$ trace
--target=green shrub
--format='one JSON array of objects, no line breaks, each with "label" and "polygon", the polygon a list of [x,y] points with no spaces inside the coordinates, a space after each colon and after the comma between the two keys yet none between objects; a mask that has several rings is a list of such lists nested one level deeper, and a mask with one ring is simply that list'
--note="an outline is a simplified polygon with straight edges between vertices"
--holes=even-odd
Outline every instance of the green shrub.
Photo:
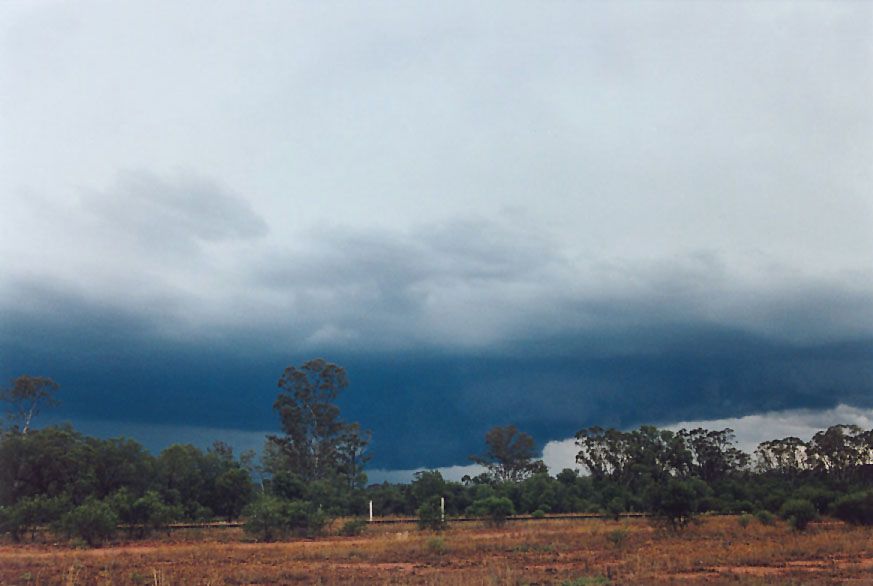
[{"label": "green shrub", "polygon": [[652,494],[652,511],[656,517],[663,520],[671,529],[676,530],[684,529],[687,525],[698,512],[700,499],[704,497],[709,489],[705,483],[698,479],[681,480],[671,477],[667,482],[659,486]]},{"label": "green shrub", "polygon": [[621,547],[625,542],[627,538],[628,534],[628,529],[625,527],[621,527],[611,531],[606,534],[606,537],[609,542],[616,547]]},{"label": "green shrub", "polygon": [[362,534],[367,524],[366,520],[360,519],[351,519],[344,523],[340,530],[340,534],[346,536],[356,536]]},{"label": "green shrub", "polygon": [[60,520],[60,528],[71,538],[78,538],[84,540],[89,546],[94,547],[111,538],[114,534],[119,518],[107,503],[93,499],[89,499],[84,503],[63,515]]},{"label": "green shrub", "polygon": [[767,526],[772,525],[775,521],[776,517],[768,510],[763,509],[756,512],[755,515],[756,519],[762,524]]},{"label": "green shrub", "polygon": [[817,513],[822,514],[826,513],[831,505],[837,497],[837,493],[820,487],[810,486],[803,486],[793,494],[793,498],[808,500],[815,506]]},{"label": "green shrub", "polygon": [[244,512],[245,520],[244,531],[263,541],[273,541],[285,536],[287,531],[284,510],[284,500],[270,496],[263,496],[247,506]]},{"label": "green shrub", "polygon": [[739,516],[738,523],[741,527],[745,529],[751,522],[753,518],[751,514],[744,514]]},{"label": "green shrub", "polygon": [[834,502],[831,508],[831,512],[833,516],[848,523],[856,525],[873,525],[873,491],[866,491],[864,492],[857,492],[841,497]]},{"label": "green shrub", "polygon": [[537,509],[531,513],[532,518],[537,519],[541,519],[545,518],[546,514],[544,510],[542,509]]},{"label": "green shrub", "polygon": [[181,517],[185,514],[180,506],[172,506],[165,504],[157,492],[151,490],[138,498],[134,498],[127,489],[121,489],[112,495],[108,501],[111,507],[118,517],[121,523],[125,524],[130,537],[145,537],[151,532],[167,528],[172,521]]},{"label": "green shrub", "polygon": [[582,577],[571,580],[568,580],[561,582],[561,586],[602,586],[609,585],[611,582],[606,576],[591,576],[589,577]]},{"label": "green shrub", "polygon": [[731,513],[741,514],[750,513],[756,509],[755,504],[748,500],[739,500],[732,503],[729,509]]},{"label": "green shrub", "polygon": [[618,520],[621,514],[621,513],[625,512],[625,501],[620,497],[614,497],[607,503],[606,510],[609,516],[613,518],[614,520]]},{"label": "green shrub", "polygon": [[788,499],[782,506],[780,510],[780,516],[788,521],[793,528],[799,531],[805,530],[809,523],[817,517],[816,509],[813,503],[805,499]]},{"label": "green shrub", "polygon": [[297,500],[299,501],[286,501],[284,511],[286,521],[287,529],[292,535],[312,537],[321,533],[327,522],[327,517],[311,503]]},{"label": "green shrub", "polygon": [[439,555],[446,553],[447,549],[444,538],[439,536],[431,538],[427,540],[426,545],[427,550],[431,553]]},{"label": "green shrub", "polygon": [[142,527],[142,535],[146,534],[151,531],[156,531],[166,529],[170,523],[182,515],[181,507],[175,507],[165,504],[156,491],[148,491],[141,497],[135,500],[132,507],[133,517],[136,523]]},{"label": "green shrub", "polygon": [[321,533],[327,521],[326,516],[310,503],[303,501],[289,501],[272,496],[262,496],[244,509],[245,521],[244,530],[258,539],[264,541],[272,541],[292,535],[303,536],[313,536]]},{"label": "green shrub", "polygon": [[491,496],[487,498],[475,501],[468,509],[468,514],[473,516],[485,518],[488,524],[495,526],[501,526],[505,523],[508,516],[514,514],[514,507],[512,501],[506,497]]},{"label": "green shrub", "polygon": [[34,495],[36,496],[21,498],[13,506],[3,507],[0,511],[0,533],[9,533],[13,540],[17,542],[21,540],[24,535],[29,532],[31,541],[35,538],[37,528],[41,526],[56,523],[65,511],[69,509],[69,504],[65,497],[51,497],[44,495]]},{"label": "green shrub", "polygon": [[446,523],[443,516],[441,508],[441,501],[439,496],[432,496],[426,500],[417,510],[419,528],[423,530],[429,530],[440,531],[446,528]]}]

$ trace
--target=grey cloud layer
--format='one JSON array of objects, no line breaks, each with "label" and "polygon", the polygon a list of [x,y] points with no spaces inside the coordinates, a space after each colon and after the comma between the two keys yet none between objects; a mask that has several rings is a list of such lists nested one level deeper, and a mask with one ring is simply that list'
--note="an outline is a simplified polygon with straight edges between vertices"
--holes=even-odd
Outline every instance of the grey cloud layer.
[{"label": "grey cloud layer", "polygon": [[266,235],[267,223],[254,212],[246,200],[200,178],[181,176],[168,181],[149,173],[129,172],[122,175],[114,186],[104,191],[84,196],[83,209],[96,221],[95,229],[103,233],[107,239],[133,238],[145,246],[159,248],[174,245],[189,249],[198,241],[213,242],[254,238]]},{"label": "grey cloud layer", "polygon": [[805,271],[761,252],[749,257],[711,250],[645,257],[576,255],[534,218],[511,210],[487,218],[474,216],[402,229],[367,229],[333,224],[301,231],[285,230],[277,241],[264,218],[244,199],[207,180],[180,176],[168,179],[140,172],[125,174],[110,187],[82,195],[79,202],[45,214],[45,206],[34,207],[18,226],[51,236],[37,251],[64,262],[47,264],[25,254],[4,268],[2,304],[13,309],[21,299],[38,299],[25,288],[38,281],[42,289],[62,292],[72,287],[85,300],[138,316],[183,337],[187,331],[269,331],[290,347],[311,350],[363,346],[401,349],[466,347],[508,352],[516,341],[592,332],[611,332],[615,341],[609,351],[620,353],[632,331],[634,345],[664,343],[646,340],[645,328],[675,325],[726,327],[773,339],[818,343],[857,339],[873,333],[873,270]]}]

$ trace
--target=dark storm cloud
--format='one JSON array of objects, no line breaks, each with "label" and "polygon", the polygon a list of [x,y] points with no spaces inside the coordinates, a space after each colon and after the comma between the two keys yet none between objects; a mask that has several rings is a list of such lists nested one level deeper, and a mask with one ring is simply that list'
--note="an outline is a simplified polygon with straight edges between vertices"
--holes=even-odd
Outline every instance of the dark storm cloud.
[{"label": "dark storm cloud", "polygon": [[[310,343],[316,347],[327,347],[343,338],[354,346],[360,343],[398,348],[476,344],[480,340],[492,339],[521,316],[490,315],[506,306],[526,306],[522,312],[536,315],[538,302],[546,302],[546,293],[536,281],[553,281],[563,261],[550,243],[515,226],[480,219],[421,226],[407,231],[322,230],[306,233],[302,249],[271,252],[257,259],[247,270],[247,279],[253,287],[263,288],[287,307],[286,316],[298,316],[309,323]],[[461,327],[460,320],[479,327],[478,332]],[[535,293],[545,296],[538,301],[531,299]]]},{"label": "dark storm cloud", "polygon": [[[564,265],[540,243],[520,240],[485,222],[473,229],[467,221],[459,227],[423,228],[420,240],[393,235],[323,234],[303,257],[289,254],[283,262],[303,268],[283,273],[254,271],[259,281],[285,295],[312,295],[299,318],[275,313],[275,323],[257,326],[228,325],[207,339],[167,337],[160,323],[174,319],[174,309],[150,305],[109,306],[61,290],[22,284],[15,298],[29,298],[41,311],[4,310],[0,371],[6,379],[24,372],[47,373],[63,383],[65,402],[58,415],[81,419],[253,431],[277,429],[271,405],[281,368],[321,353],[347,368],[353,385],[342,402],[345,415],[374,430],[375,467],[394,468],[456,464],[478,449],[484,432],[493,425],[515,422],[542,442],[565,438],[587,424],[626,426],[741,415],[790,408],[828,408],[840,403],[873,406],[873,338],[839,325],[870,310],[869,298],[846,289],[784,282],[776,290],[797,292],[795,297],[762,296],[751,316],[757,323],[744,328],[719,324],[706,307],[718,307],[726,269],[710,257],[657,266],[649,281],[615,299],[590,286],[585,300],[574,299],[575,284],[552,280],[545,283],[552,307],[542,308],[543,299],[522,297],[512,327],[484,347],[465,329],[488,307],[439,306],[461,343],[455,344],[427,329],[428,295],[453,282],[478,293],[472,299],[505,303],[499,292],[515,283],[534,288],[537,280],[566,274],[566,266],[556,273],[540,270],[543,264]],[[793,339],[794,322],[802,323],[804,332],[828,332],[827,336]],[[332,335],[316,336],[323,323],[338,324]],[[337,337],[342,328],[357,332],[353,338]]]},{"label": "dark storm cloud", "polygon": [[[761,337],[806,344],[832,342],[873,335],[873,296],[870,273],[807,275],[760,253],[740,262],[711,250],[654,259],[620,259],[582,255],[571,256],[525,223],[480,218],[418,227],[405,231],[372,231],[328,229],[307,234],[304,247],[265,254],[247,268],[247,281],[286,303],[286,316],[301,315],[298,342],[308,330],[312,347],[319,348],[343,341],[354,347],[365,339],[370,347],[488,348],[499,353],[525,352],[563,354],[568,347],[552,342],[562,336],[570,337],[569,345],[588,344],[586,352],[609,355],[641,351],[673,342],[672,337],[657,339],[648,333],[654,327],[734,329]],[[543,343],[533,350],[523,345],[542,337]],[[328,323],[330,330],[317,330]]]},{"label": "dark storm cloud", "polygon": [[[385,469],[458,464],[479,449],[484,431],[496,424],[517,423],[543,443],[568,437],[580,427],[593,424],[621,426],[744,415],[769,410],[871,405],[873,390],[873,303],[869,273],[804,274],[761,254],[742,261],[711,250],[646,260],[569,253],[526,217],[510,213],[418,224],[415,228],[390,230],[326,226],[298,231],[292,245],[264,242],[264,224],[246,203],[204,180],[168,179],[141,173],[124,176],[110,188],[84,196],[63,227],[93,250],[93,259],[74,259],[66,269],[79,272],[73,288],[62,272],[42,273],[39,267],[7,273],[1,294],[0,373],[6,380],[24,372],[51,375],[63,385],[64,406],[56,414],[106,430],[153,424],[180,430],[178,439],[203,436],[208,430],[227,429],[232,437],[278,428],[271,406],[282,368],[321,354],[347,368],[353,385],[342,402],[345,415],[374,430],[374,466]],[[126,270],[133,250],[137,260],[134,272]]]}]

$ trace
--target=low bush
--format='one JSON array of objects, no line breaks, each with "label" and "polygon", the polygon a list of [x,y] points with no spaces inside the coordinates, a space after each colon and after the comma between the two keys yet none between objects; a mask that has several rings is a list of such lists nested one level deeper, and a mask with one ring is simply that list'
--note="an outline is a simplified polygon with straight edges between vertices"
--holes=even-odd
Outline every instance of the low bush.
[{"label": "low bush", "polygon": [[362,534],[368,522],[362,519],[351,519],[344,523],[340,530],[340,534],[344,536],[356,536]]},{"label": "low bush", "polygon": [[95,547],[112,538],[115,532],[118,521],[118,517],[107,503],[93,499],[89,499],[84,503],[68,512],[61,517],[59,524],[60,528],[71,538],[78,538],[84,540],[90,547]]},{"label": "low bush", "polygon": [[515,513],[514,506],[511,500],[505,497],[493,496],[475,501],[468,509],[468,515],[484,518],[488,524],[495,526],[501,526],[505,523],[507,518]]},{"label": "low bush", "polygon": [[31,541],[35,539],[37,528],[41,526],[56,523],[65,511],[69,510],[70,506],[68,501],[61,497],[49,497],[45,495],[37,495],[23,498],[13,505],[0,508],[0,533],[8,533],[16,543],[21,540],[29,532]]},{"label": "low bush", "polygon": [[810,501],[814,506],[818,514],[823,514],[827,512],[834,501],[837,497],[837,493],[831,490],[813,486],[804,486],[799,489],[793,494],[793,498],[801,499]]},{"label": "low bush", "polygon": [[614,497],[607,503],[606,507],[606,511],[610,517],[617,521],[620,517],[621,513],[625,512],[626,506],[624,499],[620,497]]},{"label": "low bush", "polygon": [[627,539],[629,533],[627,527],[621,527],[608,532],[606,535],[607,540],[615,547],[619,547],[623,546]]},{"label": "low bush", "polygon": [[856,525],[873,525],[873,491],[865,491],[852,493],[839,498],[831,505],[831,514],[835,517],[848,523]]},{"label": "low bush", "polygon": [[782,506],[780,510],[780,515],[783,519],[787,520],[792,527],[798,531],[802,531],[806,529],[809,523],[817,517],[817,512],[814,504],[808,500],[804,499],[788,499]]},{"label": "low bush", "polygon": [[655,517],[665,522],[667,526],[673,530],[680,530],[685,528],[698,512],[701,499],[706,496],[709,489],[707,485],[698,479],[681,480],[675,478],[671,478],[652,492],[652,511]]},{"label": "low bush", "polygon": [[768,526],[773,524],[776,520],[776,516],[768,510],[763,509],[756,512],[755,515],[756,519],[762,524]]},{"label": "low bush", "polygon": [[439,555],[445,554],[447,550],[447,546],[443,537],[437,536],[438,537],[433,537],[427,540],[426,545],[428,552]]},{"label": "low bush", "polygon": [[184,515],[181,507],[166,505],[156,491],[149,490],[142,496],[136,499],[127,489],[122,489],[113,494],[108,502],[122,523],[126,525],[129,536],[143,538],[153,531],[166,529],[173,520],[180,518]]},{"label": "low bush", "polygon": [[440,496],[432,496],[423,503],[417,510],[419,528],[423,530],[429,530],[440,531],[446,528],[447,525],[442,512]]},{"label": "low bush", "polygon": [[244,530],[258,539],[264,541],[272,541],[292,535],[301,536],[313,536],[321,533],[327,521],[325,515],[311,504],[303,501],[290,501],[272,496],[263,496],[244,509],[245,521]]},{"label": "low bush", "polygon": [[284,505],[285,501],[279,498],[270,496],[263,496],[249,505],[244,511],[245,522],[244,527],[245,532],[254,536],[258,539],[264,541],[273,541],[282,537],[286,534],[286,525],[284,511]]}]

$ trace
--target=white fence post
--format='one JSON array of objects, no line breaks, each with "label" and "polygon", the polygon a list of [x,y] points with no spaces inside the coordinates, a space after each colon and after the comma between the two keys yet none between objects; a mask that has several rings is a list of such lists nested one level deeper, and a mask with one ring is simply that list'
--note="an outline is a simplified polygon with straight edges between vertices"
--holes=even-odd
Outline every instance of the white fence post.
[{"label": "white fence post", "polygon": [[372,522],[373,520],[373,502],[371,499],[369,502],[369,522]]}]

